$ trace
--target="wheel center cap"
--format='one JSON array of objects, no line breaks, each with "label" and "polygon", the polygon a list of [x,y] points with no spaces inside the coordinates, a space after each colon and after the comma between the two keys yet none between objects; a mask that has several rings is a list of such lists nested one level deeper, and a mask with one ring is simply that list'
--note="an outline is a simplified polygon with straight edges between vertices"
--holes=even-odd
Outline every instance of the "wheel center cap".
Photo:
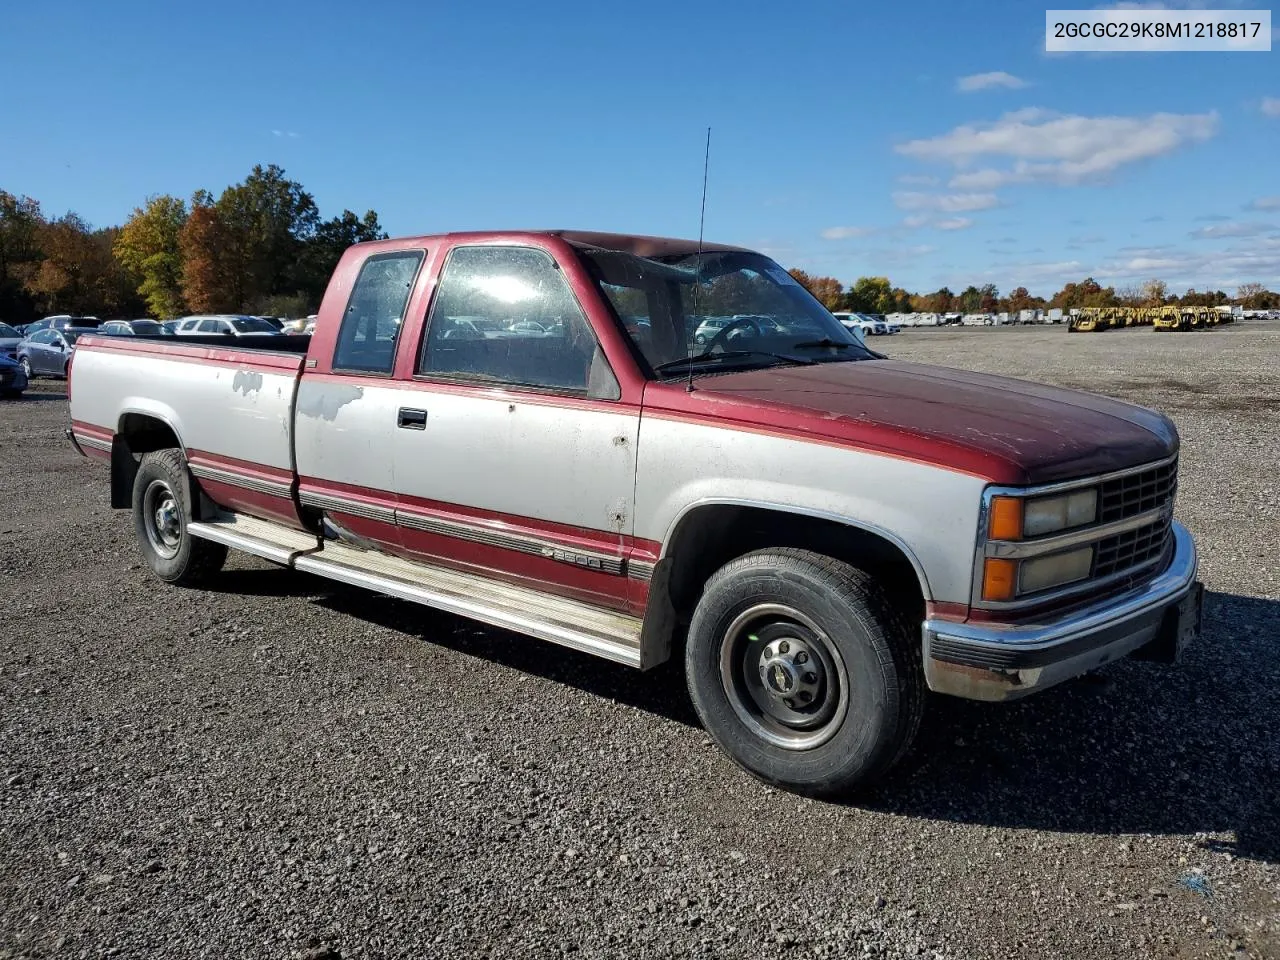
[{"label": "wheel center cap", "polygon": [[782,660],[775,660],[768,664],[765,673],[766,682],[772,692],[781,696],[789,695],[797,687],[797,678],[794,668],[788,663]]}]

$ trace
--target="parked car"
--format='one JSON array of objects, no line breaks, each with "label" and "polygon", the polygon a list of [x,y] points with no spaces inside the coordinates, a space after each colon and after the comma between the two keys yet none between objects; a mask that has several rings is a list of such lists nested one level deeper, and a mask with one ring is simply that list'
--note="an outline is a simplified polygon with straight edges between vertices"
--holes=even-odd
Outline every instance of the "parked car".
[{"label": "parked car", "polygon": [[273,316],[255,315],[256,319],[262,320],[269,324],[278,332],[285,332],[286,322],[284,318]]},{"label": "parked car", "polygon": [[[229,344],[208,358],[178,342],[87,337],[72,368],[70,437],[81,451],[111,463],[101,476],[113,506],[131,508],[140,555],[160,581],[194,586],[216,578],[230,546],[285,566],[455,613],[645,670],[679,656],[703,728],[739,764],[769,782],[815,795],[844,794],[881,776],[908,751],[930,691],[993,702],[1031,694],[1132,653],[1169,661],[1198,633],[1202,597],[1192,536],[1173,518],[1180,442],[1173,421],[1150,409],[1047,385],[878,357],[770,259],[746,249],[682,240],[566,231],[453,234],[356,244],[341,256],[309,344],[285,337]],[[750,337],[742,349],[688,354],[692,284],[720,279],[742,299],[742,313],[775,318],[776,333]],[[510,317],[510,291],[519,291],[522,318],[565,321],[560,336],[445,339],[441,317]],[[632,338],[618,316],[637,301],[650,304],[649,336]],[[1099,739],[1126,732],[1096,707],[1087,723]],[[147,596],[130,616],[163,614],[170,601]]]},{"label": "parked car", "polygon": [[6,358],[16,362],[17,348],[23,337],[22,333],[17,329],[5,323],[0,323],[0,357]]},{"label": "parked car", "polygon": [[279,330],[269,322],[256,316],[240,315],[204,315],[181,318],[173,331],[178,336],[197,336],[220,335],[238,337],[255,336],[275,336],[280,334]]},{"label": "parked car", "polygon": [[887,324],[882,320],[878,321],[868,315],[850,312],[837,312],[832,315],[847,328],[859,327],[865,335],[885,335],[889,332]]},{"label": "parked car", "polygon": [[163,336],[171,334],[164,324],[151,319],[108,321],[97,328],[97,332],[106,335],[135,336]]},{"label": "parked car", "polygon": [[101,322],[98,318],[91,316],[53,315],[26,325],[22,329],[23,337],[29,337],[40,330],[49,329],[64,330],[72,327],[83,329],[96,328]]},{"label": "parked car", "polygon": [[0,357],[0,396],[8,398],[18,398],[26,389],[29,382],[29,377],[22,365],[5,355]]},{"label": "parked car", "polygon": [[29,380],[37,376],[47,376],[66,377],[68,367],[78,339],[83,334],[96,332],[96,328],[42,328],[20,342],[17,353],[17,359]]}]

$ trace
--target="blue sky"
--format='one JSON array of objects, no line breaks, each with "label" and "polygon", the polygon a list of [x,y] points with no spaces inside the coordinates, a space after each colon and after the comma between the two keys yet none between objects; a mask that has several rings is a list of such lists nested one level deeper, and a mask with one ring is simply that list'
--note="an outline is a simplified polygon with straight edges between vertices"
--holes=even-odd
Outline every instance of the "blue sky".
[{"label": "blue sky", "polygon": [[1280,289],[1280,42],[1272,53],[1045,54],[1044,7],[1012,2],[828,3],[434,3],[228,2],[207,5],[46,1],[7,7],[0,20],[10,41],[0,64],[0,188],[37,197],[50,214],[73,209],[97,226],[120,222],[149,194],[220,190],[259,163],[277,162],[314,194],[324,215],[375,208],[392,235],[496,227],[567,227],[696,236],[704,130],[713,127],[707,237],[762,248],[784,263],[845,280],[874,273],[915,291],[986,282],[1047,294],[1089,274],[1118,285],[1160,276],[1177,289],[1259,281]]}]

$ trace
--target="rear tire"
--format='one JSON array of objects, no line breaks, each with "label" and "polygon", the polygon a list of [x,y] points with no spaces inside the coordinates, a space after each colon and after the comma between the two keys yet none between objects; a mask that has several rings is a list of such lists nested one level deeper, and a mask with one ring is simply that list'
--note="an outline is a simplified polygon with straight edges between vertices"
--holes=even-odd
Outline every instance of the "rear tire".
[{"label": "rear tire", "polygon": [[196,586],[208,582],[221,570],[227,555],[227,546],[191,536],[186,527],[193,516],[191,478],[181,451],[175,448],[144,454],[135,480],[132,501],[135,530],[142,555],[155,574],[166,582],[182,586]]},{"label": "rear tire", "polygon": [[691,698],[706,730],[734,761],[762,780],[802,794],[827,797],[846,795],[877,781],[906,753],[918,729],[925,700],[920,638],[900,609],[893,606],[877,580],[864,571],[828,557],[797,549],[775,549],[749,554],[727,564],[710,578],[692,618],[686,646],[686,674]]}]

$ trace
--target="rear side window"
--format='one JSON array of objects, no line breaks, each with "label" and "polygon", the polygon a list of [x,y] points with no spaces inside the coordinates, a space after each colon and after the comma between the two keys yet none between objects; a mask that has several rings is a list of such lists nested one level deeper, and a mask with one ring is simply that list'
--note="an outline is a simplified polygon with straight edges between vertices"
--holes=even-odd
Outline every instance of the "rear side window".
[{"label": "rear side window", "polygon": [[424,251],[406,251],[372,256],[362,266],[343,317],[333,361],[333,369],[383,374],[390,374],[393,368],[398,335],[415,277],[424,257]]}]

